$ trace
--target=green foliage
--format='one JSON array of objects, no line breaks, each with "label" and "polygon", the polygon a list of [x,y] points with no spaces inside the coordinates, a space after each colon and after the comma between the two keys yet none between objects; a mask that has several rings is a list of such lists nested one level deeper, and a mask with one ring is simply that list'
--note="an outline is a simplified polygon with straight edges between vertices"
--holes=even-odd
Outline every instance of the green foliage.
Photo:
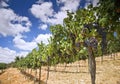
[{"label": "green foliage", "polygon": [[0,70],[5,69],[7,68],[7,64],[5,63],[0,63]]},{"label": "green foliage", "polygon": [[[59,63],[69,63],[73,62],[77,60],[83,60],[87,59],[88,53],[87,46],[85,46],[85,41],[87,40],[88,42],[90,38],[93,37],[97,39],[98,43],[97,49],[96,49],[94,53],[96,53],[95,56],[99,56],[102,55],[101,46],[101,40],[102,36],[97,32],[97,29],[104,28],[106,29],[107,35],[107,41],[108,45],[107,47],[109,51],[110,52],[116,49],[115,53],[116,52],[120,50],[118,47],[120,47],[119,43],[120,33],[120,19],[119,21],[120,16],[119,15],[117,11],[116,13],[117,6],[116,8],[115,1],[113,0],[100,0],[99,5],[98,7],[94,7],[91,5],[89,5],[87,9],[83,8],[76,11],[75,13],[67,11],[67,17],[63,20],[63,24],[62,25],[60,24],[54,25],[50,27],[50,30],[52,34],[52,37],[50,37],[49,43],[50,44],[46,45],[42,42],[38,44],[38,49],[33,49],[27,56],[22,59],[16,57],[16,67],[39,68],[38,67],[46,65],[55,65]],[[117,34],[116,39],[115,36],[113,34],[115,31]],[[98,26],[97,27],[92,24],[97,23]],[[116,43],[114,46],[114,42]],[[88,27],[84,26],[87,25]]]},{"label": "green foliage", "polygon": [[[95,58],[96,56],[100,56],[106,53],[114,53],[120,51],[120,11],[118,8],[120,8],[120,3],[118,7],[117,8],[118,4],[115,2],[119,0],[100,0],[99,5],[98,7],[93,7],[92,4],[87,7],[86,9],[84,8],[80,9],[73,13],[74,12],[71,12],[67,11],[67,16],[68,17],[64,18],[62,26],[61,24],[54,25],[50,27],[50,30],[52,34],[52,37],[50,37],[49,44],[46,45],[42,42],[39,43],[37,48],[32,50],[26,57],[22,58],[21,59],[18,55],[15,59],[14,66],[20,68],[31,68],[36,69],[42,66],[48,66],[48,68],[53,65],[53,66],[59,63],[71,63],[80,60],[85,60],[88,58],[89,67],[91,75],[91,78],[93,83],[91,84],[95,84],[95,75],[96,69]],[[106,46],[107,44],[107,49],[103,49],[106,47],[100,45],[105,42],[102,41],[105,40]],[[5,65],[1,65],[0,63],[0,69],[3,69]],[[102,31],[103,29],[105,30],[101,33],[101,29]],[[106,34],[105,37],[102,34]],[[116,35],[113,34],[116,33]],[[104,51],[105,53],[102,52]]]}]

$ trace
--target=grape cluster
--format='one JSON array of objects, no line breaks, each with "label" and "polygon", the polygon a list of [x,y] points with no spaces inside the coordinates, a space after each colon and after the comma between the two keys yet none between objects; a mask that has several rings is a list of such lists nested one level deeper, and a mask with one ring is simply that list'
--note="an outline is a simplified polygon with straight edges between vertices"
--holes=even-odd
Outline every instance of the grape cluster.
[{"label": "grape cluster", "polygon": [[101,48],[103,53],[104,53],[107,46],[107,44],[106,37],[107,33],[105,29],[107,28],[98,28],[97,31],[99,34],[99,36],[100,34],[102,39],[101,44]]},{"label": "grape cluster", "polygon": [[90,33],[92,26],[91,28],[91,24],[84,24],[84,28],[87,28],[89,31]]},{"label": "grape cluster", "polygon": [[90,37],[89,39],[85,40],[84,45],[84,46],[89,47],[89,46],[95,49],[97,49],[98,43],[98,42],[95,37]]},{"label": "grape cluster", "polygon": [[89,40],[90,46],[96,49],[97,49],[98,43],[98,42],[95,37],[91,37]]},{"label": "grape cluster", "polygon": [[[107,35],[106,28],[101,28],[98,23],[93,23],[89,24],[84,24],[84,28],[86,28],[90,31],[88,32],[91,32],[91,29],[94,28],[96,29],[98,33],[101,37],[102,38],[101,45],[102,52],[104,53],[107,46],[106,35]],[[91,38],[87,40],[84,42],[84,46],[88,47],[89,46],[93,46],[91,47],[97,48],[97,40],[93,37],[91,37]]]}]

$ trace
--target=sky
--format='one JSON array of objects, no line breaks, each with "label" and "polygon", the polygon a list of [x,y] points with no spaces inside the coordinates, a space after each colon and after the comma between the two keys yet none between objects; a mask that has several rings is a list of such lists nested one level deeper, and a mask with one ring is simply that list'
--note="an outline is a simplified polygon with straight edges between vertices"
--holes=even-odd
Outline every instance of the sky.
[{"label": "sky", "polygon": [[63,24],[63,19],[68,16],[67,15],[66,10],[68,10],[72,12],[74,12],[79,9],[85,7],[90,3],[93,3],[93,6],[96,6],[98,0],[0,0],[0,62],[10,63],[10,62],[14,61],[15,57],[18,56],[25,56],[33,49],[37,47],[37,43],[40,43],[41,41],[46,44],[48,44],[48,40],[52,35],[50,31],[50,26],[53,25],[59,24]]}]

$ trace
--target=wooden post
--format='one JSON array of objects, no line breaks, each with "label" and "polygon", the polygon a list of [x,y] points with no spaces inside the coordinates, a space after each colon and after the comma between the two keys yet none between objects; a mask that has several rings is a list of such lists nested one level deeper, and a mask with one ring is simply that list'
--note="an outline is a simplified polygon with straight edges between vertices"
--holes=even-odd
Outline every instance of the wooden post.
[{"label": "wooden post", "polygon": [[91,77],[91,84],[95,84],[96,74],[96,63],[94,53],[92,49],[93,48],[89,46],[88,49],[89,56],[88,59],[89,70]]},{"label": "wooden post", "polygon": [[35,84],[37,79],[37,68],[35,68],[35,72],[34,83]]},{"label": "wooden post", "polygon": [[41,65],[39,68],[39,84],[41,84]]},{"label": "wooden post", "polygon": [[49,77],[49,72],[50,68],[49,64],[50,65],[49,63],[50,59],[48,55],[48,58],[47,63],[48,61],[47,66],[48,64],[47,69],[47,75],[46,84],[47,84],[47,81]]}]

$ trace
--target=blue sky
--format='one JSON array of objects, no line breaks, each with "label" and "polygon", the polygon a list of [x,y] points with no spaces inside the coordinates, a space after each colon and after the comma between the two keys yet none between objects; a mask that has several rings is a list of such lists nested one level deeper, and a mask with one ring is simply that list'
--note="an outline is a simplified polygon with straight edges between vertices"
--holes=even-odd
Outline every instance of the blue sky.
[{"label": "blue sky", "polygon": [[48,41],[47,41],[52,35],[49,29],[50,26],[52,25],[61,24],[63,23],[63,19],[67,16],[66,14],[66,10],[70,10],[70,11],[74,12],[78,9],[82,7],[86,7],[89,3],[90,2],[92,2],[94,6],[95,6],[98,1],[99,0],[0,0],[0,62],[4,62],[8,63],[14,60],[15,56],[26,56],[26,54],[30,52],[32,49],[37,47],[37,43],[41,42],[42,41],[46,44],[48,44]]}]

